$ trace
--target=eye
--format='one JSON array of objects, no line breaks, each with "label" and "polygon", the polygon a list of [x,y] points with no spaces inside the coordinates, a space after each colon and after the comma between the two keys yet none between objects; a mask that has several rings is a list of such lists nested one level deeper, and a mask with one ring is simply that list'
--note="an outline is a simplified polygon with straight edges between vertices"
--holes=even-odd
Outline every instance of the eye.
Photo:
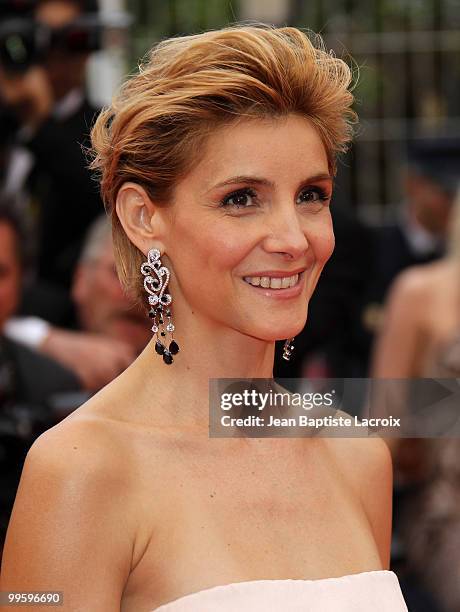
[{"label": "eye", "polygon": [[224,207],[243,208],[248,208],[252,204],[251,199],[255,199],[257,195],[254,190],[249,188],[245,188],[233,192],[224,197],[221,201],[219,205]]},{"label": "eye", "polygon": [[330,199],[330,195],[321,187],[310,187],[303,190],[299,196],[300,202],[309,203],[314,203],[318,205],[318,207],[323,205],[322,204]]}]

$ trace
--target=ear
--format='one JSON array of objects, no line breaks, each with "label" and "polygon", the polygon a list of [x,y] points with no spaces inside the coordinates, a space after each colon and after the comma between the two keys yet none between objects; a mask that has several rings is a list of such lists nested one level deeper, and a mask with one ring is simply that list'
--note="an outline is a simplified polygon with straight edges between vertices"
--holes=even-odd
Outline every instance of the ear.
[{"label": "ear", "polygon": [[152,202],[144,188],[133,182],[126,182],[121,186],[116,199],[116,211],[121,224],[126,234],[130,240],[139,250],[145,254],[154,246],[164,252],[164,246],[162,239],[164,229],[162,216],[159,211],[158,207]]}]

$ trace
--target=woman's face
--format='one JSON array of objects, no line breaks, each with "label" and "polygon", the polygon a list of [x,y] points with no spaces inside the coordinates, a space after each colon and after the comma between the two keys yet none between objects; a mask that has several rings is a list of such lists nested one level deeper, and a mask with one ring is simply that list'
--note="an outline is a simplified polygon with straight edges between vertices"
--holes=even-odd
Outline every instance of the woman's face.
[{"label": "woman's face", "polygon": [[219,326],[225,326],[251,336],[270,341],[296,335],[305,325],[309,301],[323,267],[332,253],[335,244],[329,206],[332,189],[332,183],[325,149],[316,130],[305,118],[291,115],[283,119],[250,119],[219,129],[209,138],[202,160],[177,186],[173,203],[169,210],[168,232],[165,242],[165,253],[172,267],[170,291],[176,304],[183,299],[193,313]]}]

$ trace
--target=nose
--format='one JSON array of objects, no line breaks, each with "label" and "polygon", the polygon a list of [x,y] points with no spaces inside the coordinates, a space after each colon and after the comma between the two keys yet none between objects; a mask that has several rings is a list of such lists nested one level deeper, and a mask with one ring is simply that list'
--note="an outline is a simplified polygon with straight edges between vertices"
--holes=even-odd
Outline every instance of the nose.
[{"label": "nose", "polygon": [[282,255],[287,259],[291,259],[295,260],[301,258],[309,248],[309,243],[303,227],[296,211],[290,206],[282,207],[276,212],[272,213],[269,223],[269,231],[264,241],[264,249],[270,253],[277,253]]}]

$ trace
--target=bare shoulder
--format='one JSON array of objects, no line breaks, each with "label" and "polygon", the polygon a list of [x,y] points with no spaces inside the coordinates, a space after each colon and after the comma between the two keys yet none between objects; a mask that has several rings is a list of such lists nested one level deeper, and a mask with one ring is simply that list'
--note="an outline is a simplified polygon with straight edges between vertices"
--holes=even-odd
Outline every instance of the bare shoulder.
[{"label": "bare shoulder", "polygon": [[416,300],[422,297],[427,296],[432,292],[433,284],[442,283],[446,277],[446,273],[450,275],[450,266],[441,260],[422,265],[414,265],[402,271],[395,280],[391,288],[390,294],[400,296],[406,299],[411,299]]},{"label": "bare shoulder", "polygon": [[[385,440],[377,436],[364,436],[366,428],[359,429],[360,436],[347,438],[340,435],[326,439],[328,449],[343,472],[344,476],[359,490],[365,490],[375,478],[381,479],[392,478],[392,459],[390,450]],[[351,414],[342,410],[337,410],[335,416],[352,419],[354,418]]]},{"label": "bare shoulder", "polygon": [[104,420],[88,416],[83,412],[73,418],[66,419],[37,438],[27,454],[6,537],[2,567],[2,588],[10,590],[63,590],[68,609],[79,610],[107,610],[118,609],[125,583],[129,575],[136,536],[136,516],[134,508],[128,456],[119,443],[119,436]]},{"label": "bare shoulder", "polygon": [[[335,437],[326,439],[328,448],[341,468],[345,476],[359,489],[365,489],[369,483],[375,478],[387,478],[392,476],[392,460],[390,451],[386,442],[381,437],[359,437],[353,438]],[[342,416],[351,416],[344,412],[339,411]]]},{"label": "bare shoulder", "polygon": [[103,478],[107,484],[112,481],[121,485],[128,476],[130,464],[130,448],[125,436],[123,441],[123,430],[120,423],[115,420],[108,411],[104,411],[103,407],[111,405],[111,393],[102,393],[90,399],[58,424],[50,428],[36,439],[28,452],[24,467],[25,471],[43,469],[81,479],[97,480]]},{"label": "bare shoulder", "polygon": [[391,452],[385,440],[379,437],[361,438],[330,438],[326,440],[329,450],[348,485],[352,488],[367,517],[375,539],[384,568],[389,566],[392,519],[393,468]]},{"label": "bare shoulder", "polygon": [[95,480],[102,478],[121,482],[128,470],[127,460],[129,456],[128,449],[120,445],[120,435],[113,423],[109,420],[90,414],[82,413],[71,419],[66,419],[48,430],[38,437],[31,447],[27,455],[24,470],[45,470],[81,478],[89,478]]}]

